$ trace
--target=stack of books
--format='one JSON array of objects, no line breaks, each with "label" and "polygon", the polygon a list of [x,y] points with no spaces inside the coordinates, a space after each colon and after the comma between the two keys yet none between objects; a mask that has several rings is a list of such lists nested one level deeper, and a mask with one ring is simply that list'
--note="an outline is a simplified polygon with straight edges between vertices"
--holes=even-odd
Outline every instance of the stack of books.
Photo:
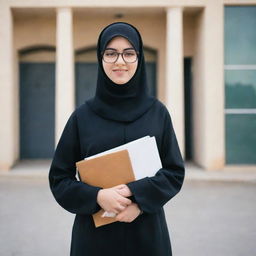
[{"label": "stack of books", "polygon": [[[141,138],[120,146],[111,149],[89,157],[76,163],[77,170],[82,181],[90,185],[104,188],[108,188],[127,183],[146,177],[154,176],[156,173],[162,166],[156,142],[155,137],[146,136]],[[105,212],[103,209],[93,215],[94,224],[97,227],[115,222],[116,220],[113,214]],[[108,217],[101,217],[106,216]]]}]

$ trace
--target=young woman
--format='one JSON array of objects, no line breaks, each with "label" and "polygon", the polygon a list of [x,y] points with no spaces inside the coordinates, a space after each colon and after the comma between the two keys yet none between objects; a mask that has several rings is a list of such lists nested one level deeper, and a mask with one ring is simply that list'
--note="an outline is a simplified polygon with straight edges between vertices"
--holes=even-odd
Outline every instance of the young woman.
[{"label": "young woman", "polygon": [[[163,208],[164,204],[177,194],[182,186],[184,178],[184,167],[169,113],[165,106],[156,99],[147,95],[147,83],[142,39],[136,28],[129,24],[120,22],[108,25],[100,34],[97,47],[98,66],[98,77],[95,97],[86,102],[72,113],[65,127],[56,149],[49,175],[50,188],[57,202],[65,209],[76,214],[72,233],[71,256],[123,256],[128,255],[139,256],[172,256],[170,240]],[[76,179],[76,170],[75,163],[87,157],[147,135],[155,136],[163,167],[152,177],[146,177],[139,180],[107,189],[91,186]],[[92,215],[101,209],[116,213],[116,222],[96,228],[93,222]]]}]

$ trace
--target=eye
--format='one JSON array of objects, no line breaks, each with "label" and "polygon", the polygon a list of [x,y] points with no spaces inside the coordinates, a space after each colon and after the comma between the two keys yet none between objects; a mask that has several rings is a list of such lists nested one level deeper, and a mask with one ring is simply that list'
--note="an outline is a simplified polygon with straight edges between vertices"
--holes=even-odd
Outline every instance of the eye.
[{"label": "eye", "polygon": [[115,57],[117,54],[117,52],[113,51],[106,51],[104,54],[105,56],[110,57]]},{"label": "eye", "polygon": [[136,55],[135,51],[125,51],[124,54],[126,57],[131,57]]}]

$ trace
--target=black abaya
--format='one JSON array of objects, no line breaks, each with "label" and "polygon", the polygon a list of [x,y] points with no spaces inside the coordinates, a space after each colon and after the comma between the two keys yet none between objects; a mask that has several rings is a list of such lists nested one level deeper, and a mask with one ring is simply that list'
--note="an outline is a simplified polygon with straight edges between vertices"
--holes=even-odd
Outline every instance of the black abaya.
[{"label": "black abaya", "polygon": [[[133,78],[126,84],[116,90],[106,76],[100,64],[96,96],[75,110],[70,117],[59,140],[51,166],[49,175],[50,187],[55,198],[62,207],[76,215],[72,231],[71,254],[73,256],[171,256],[171,246],[163,206],[178,193],[182,186],[184,178],[184,167],[169,113],[164,105],[160,102],[147,96],[142,47],[140,36],[136,30],[128,31],[134,28],[124,23],[117,23],[117,25],[124,26],[120,33],[124,36],[128,37],[136,49],[136,42],[139,41],[140,58],[137,71]],[[127,184],[133,194],[132,199],[143,210],[143,214],[138,216],[132,223],[117,222],[95,228],[92,215],[100,209],[97,200],[97,193],[101,188],[88,185],[77,180],[75,163],[87,157],[137,139],[146,135],[155,136],[163,167],[152,177],[147,177]],[[110,30],[107,35],[103,32],[99,38],[98,49],[101,49],[102,38],[112,39]],[[117,100],[112,102],[106,95]],[[131,95],[125,99],[125,92]],[[121,98],[124,100],[118,109]],[[133,40],[137,35],[140,40]],[[126,108],[128,112],[121,112]],[[127,32],[124,31],[129,26]]]}]

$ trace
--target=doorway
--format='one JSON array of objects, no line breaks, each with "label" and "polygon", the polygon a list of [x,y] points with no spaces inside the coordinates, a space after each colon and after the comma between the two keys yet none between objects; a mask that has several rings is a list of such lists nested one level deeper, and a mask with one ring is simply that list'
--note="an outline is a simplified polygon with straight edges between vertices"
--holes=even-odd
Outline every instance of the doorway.
[{"label": "doorway", "polygon": [[19,74],[20,88],[19,98],[20,102],[20,159],[45,159],[52,158],[54,152],[55,122],[55,64],[54,60],[55,48],[51,47],[39,47],[31,49],[27,49],[20,52]]},{"label": "doorway", "polygon": [[186,161],[192,161],[193,159],[193,124],[192,126],[193,118],[193,114],[192,93],[192,71],[191,73],[192,65],[192,59],[191,57],[188,57],[184,58],[184,88],[185,116],[185,157]]}]

